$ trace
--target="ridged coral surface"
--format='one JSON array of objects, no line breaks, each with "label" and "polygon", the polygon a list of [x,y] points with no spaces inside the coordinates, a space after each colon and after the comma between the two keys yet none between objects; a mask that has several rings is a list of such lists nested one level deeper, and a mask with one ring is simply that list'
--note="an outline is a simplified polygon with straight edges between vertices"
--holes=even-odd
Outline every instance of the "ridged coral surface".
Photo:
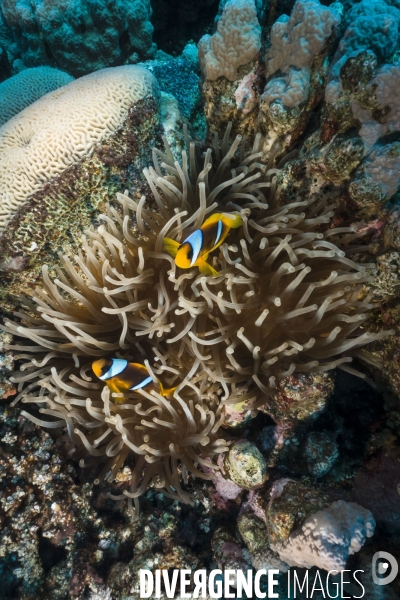
[{"label": "ridged coral surface", "polygon": [[145,69],[134,66],[126,66],[113,69],[105,69],[81,78],[46,95],[14,117],[0,128],[0,232],[10,219],[31,195],[69,167],[91,153],[95,145],[117,130],[121,125],[131,106],[140,99],[147,96],[157,97],[158,91],[157,82],[151,73]]},{"label": "ridged coral surface", "polygon": [[30,69],[25,69],[20,73],[0,84],[0,126],[2,125],[12,117],[46,94],[63,86],[73,81],[73,77],[66,73],[57,69],[46,67],[38,67]]}]

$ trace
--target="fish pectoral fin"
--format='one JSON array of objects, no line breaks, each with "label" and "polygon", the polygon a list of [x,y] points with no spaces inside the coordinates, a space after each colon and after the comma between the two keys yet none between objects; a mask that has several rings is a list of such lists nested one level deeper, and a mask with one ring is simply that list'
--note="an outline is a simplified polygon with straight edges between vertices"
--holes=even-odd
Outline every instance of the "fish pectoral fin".
[{"label": "fish pectoral fin", "polygon": [[218,275],[218,273],[209,263],[204,260],[198,260],[196,267],[197,265],[199,269],[199,270],[202,274],[210,276],[214,276]]},{"label": "fish pectoral fin", "polygon": [[177,253],[180,246],[180,243],[170,238],[166,237],[165,236],[163,243],[165,251],[174,258],[175,258]]},{"label": "fish pectoral fin", "polygon": [[109,389],[111,393],[120,393],[124,390],[119,389],[121,388],[113,381],[111,380],[106,382],[107,386]]},{"label": "fish pectoral fin", "polygon": [[[179,386],[173,386],[175,387],[165,389],[163,388],[162,388],[161,395],[164,396],[168,396],[172,395],[177,388]],[[159,386],[161,387],[163,386]]]}]

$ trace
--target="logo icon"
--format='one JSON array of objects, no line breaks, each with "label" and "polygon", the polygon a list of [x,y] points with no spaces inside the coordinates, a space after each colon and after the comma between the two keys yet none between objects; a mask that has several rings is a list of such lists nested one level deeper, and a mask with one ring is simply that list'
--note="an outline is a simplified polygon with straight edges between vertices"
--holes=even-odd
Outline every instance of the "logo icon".
[{"label": "logo icon", "polygon": [[389,552],[380,551],[375,553],[372,560],[372,576],[373,580],[376,585],[386,585],[394,581],[398,573],[398,564],[396,560]]}]

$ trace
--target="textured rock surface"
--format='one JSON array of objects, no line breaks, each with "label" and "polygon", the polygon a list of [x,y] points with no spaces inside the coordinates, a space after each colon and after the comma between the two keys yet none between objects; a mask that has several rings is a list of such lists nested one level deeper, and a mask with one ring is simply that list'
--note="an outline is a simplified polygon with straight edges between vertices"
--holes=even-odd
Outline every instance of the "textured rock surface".
[{"label": "textured rock surface", "polygon": [[[8,379],[12,374],[14,363],[12,352],[3,350],[0,349],[0,398],[4,400],[12,396],[16,393],[16,386]],[[2,344],[10,344],[12,341],[12,336],[0,330],[0,348]]]},{"label": "textured rock surface", "polygon": [[77,77],[102,68],[137,62],[142,59],[151,57],[155,50],[152,40],[153,28],[150,21],[151,13],[150,1],[146,0],[122,1],[111,4],[103,0],[96,2],[92,0],[70,0],[66,3],[61,0],[41,0],[34,6],[27,1],[2,0],[1,7],[7,31],[11,32],[15,46],[14,59],[22,60],[26,67],[49,65],[62,69]]},{"label": "textured rock surface", "polygon": [[[220,526],[214,533],[212,543],[213,554],[218,566],[222,570],[226,570],[230,569],[237,570],[242,570],[245,574],[251,566],[250,556],[247,550],[227,526]],[[232,577],[232,581],[235,581],[235,577]]]},{"label": "textured rock surface", "polygon": [[256,569],[277,569],[282,573],[287,572],[288,568],[286,564],[280,560],[278,555],[270,548],[269,538],[267,528],[264,522],[254,514],[250,512],[244,512],[239,515],[237,523],[239,532],[250,554],[252,566]]},{"label": "textured rock surface", "polygon": [[308,517],[330,505],[332,501],[330,492],[312,488],[299,482],[285,478],[275,481],[270,493],[270,500],[265,512],[269,538],[272,544],[283,543],[287,541],[293,531],[297,530]]},{"label": "textured rock surface", "polygon": [[234,444],[224,458],[224,465],[226,473],[233,482],[240,487],[246,489],[253,489],[261,486],[267,480],[267,467],[264,458],[256,446],[246,440],[241,440]]},{"label": "textured rock surface", "polygon": [[336,443],[328,433],[324,432],[312,432],[307,438],[305,449],[305,453],[309,472],[316,477],[320,477],[326,474],[332,467],[338,457],[338,448]]},{"label": "textured rock surface", "polygon": [[188,44],[180,57],[174,58],[168,55],[160,53],[161,56],[141,64],[144,66],[156,77],[161,91],[171,94],[175,97],[179,104],[179,108],[184,121],[188,123],[192,135],[201,138],[205,138],[205,130],[206,126],[200,88],[201,82],[199,70],[200,70],[196,46],[193,44]]},{"label": "textured rock surface", "polygon": [[334,386],[332,375],[326,372],[318,374],[294,374],[280,381],[272,398],[264,408],[265,411],[273,417],[276,422],[280,423],[287,421],[303,420],[319,414],[324,408],[331,392]]},{"label": "textured rock surface", "polygon": [[215,132],[220,132],[225,130],[229,122],[233,123],[232,130],[234,134],[254,134],[258,128],[258,106],[264,80],[258,57],[247,65],[239,67],[237,71],[237,77],[233,82],[222,76],[215,81],[205,79],[202,88],[205,114],[208,132],[208,139],[211,140]]},{"label": "textured rock surface", "polygon": [[400,344],[399,340],[400,332],[400,303],[398,296],[383,306],[381,310],[377,311],[371,317],[368,329],[376,331],[390,323],[395,331],[395,335],[390,338],[387,342],[374,345],[372,349],[373,355],[378,361],[378,369],[372,369],[374,375],[378,373],[379,378],[385,382],[396,396],[398,399],[400,396]]},{"label": "textured rock surface", "polygon": [[385,203],[392,198],[399,186],[400,174],[400,142],[394,142],[388,144],[376,145],[368,156],[357,169],[349,186],[349,191],[351,198],[355,201],[362,211],[362,214],[371,218],[378,217]]},{"label": "textured rock surface", "polygon": [[[82,474],[75,464],[71,464],[50,437],[39,428],[19,416],[19,411],[0,405],[0,485],[1,491],[0,514],[1,523],[0,542],[0,568],[2,575],[2,598],[41,599],[80,599],[109,589],[113,599],[129,594],[138,598],[139,588],[138,572],[140,568],[197,568],[209,549],[209,517],[200,514],[199,508],[191,508],[183,513],[176,503],[166,502],[156,493],[150,492],[143,508],[141,520],[133,524],[124,508],[116,512],[114,503],[106,498],[107,488],[98,488],[82,480]],[[121,471],[117,487],[124,489],[126,476]],[[197,550],[191,550],[196,544]]]}]

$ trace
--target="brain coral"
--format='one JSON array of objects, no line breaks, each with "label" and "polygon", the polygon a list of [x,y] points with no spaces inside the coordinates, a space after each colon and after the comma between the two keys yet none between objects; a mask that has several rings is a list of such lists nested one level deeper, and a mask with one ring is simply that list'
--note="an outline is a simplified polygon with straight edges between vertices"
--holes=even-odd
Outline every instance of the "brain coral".
[{"label": "brain coral", "polygon": [[90,154],[96,145],[117,130],[122,124],[131,106],[140,99],[146,96],[158,96],[158,86],[155,77],[147,70],[136,66],[124,66],[98,71],[75,81],[44,96],[15,116],[0,128],[0,231],[30,196],[70,166]]},{"label": "brain coral", "polygon": [[20,56],[26,66],[31,67],[47,64],[63,69],[78,77],[103,68],[121,65],[126,61],[133,62],[150,57],[155,52],[155,46],[152,42],[153,27],[150,21],[151,9],[150,0],[117,0],[113,2],[106,0],[39,0],[32,4],[29,0],[2,0],[1,6],[5,21],[12,32]]},{"label": "brain coral", "polygon": [[201,38],[198,45],[200,62],[203,74],[208,80],[215,80],[219,77],[224,76],[231,81],[235,80],[238,67],[246,64],[254,58],[260,49],[261,45],[261,28],[258,21],[256,8],[254,0],[229,0],[225,5],[217,26],[217,31],[212,36],[206,35]]},{"label": "brain coral", "polygon": [[60,70],[48,67],[35,67],[37,68],[26,69],[0,84],[0,126],[16,114],[46,94],[63,86],[71,82],[74,78]]},{"label": "brain coral", "polygon": [[[109,206],[100,228],[88,230],[82,249],[73,261],[63,256],[54,282],[44,266],[43,285],[23,301],[27,308],[17,314],[21,322],[6,321],[5,330],[20,339],[16,346],[22,365],[15,377],[21,391],[17,399],[30,404],[34,414],[22,413],[43,426],[66,427],[76,456],[81,458],[83,450],[106,464],[97,479],[111,472],[111,479],[131,451],[136,460],[129,498],[134,500],[144,491],[150,480],[167,494],[188,501],[178,479],[178,464],[186,481],[188,472],[209,478],[210,458],[227,449],[225,440],[217,436],[224,417],[224,405],[244,402],[251,410],[268,403],[278,380],[295,372],[320,372],[339,366],[354,373],[348,365],[354,355],[374,361],[356,350],[370,341],[386,336],[391,332],[365,333],[360,327],[372,307],[367,300],[359,300],[360,286],[369,279],[366,266],[359,265],[347,256],[361,248],[351,243],[360,236],[351,228],[326,229],[334,212],[323,196],[280,206],[276,186],[277,170],[260,162],[263,140],[259,133],[250,147],[239,136],[229,145],[229,127],[221,143],[216,135],[213,148],[201,155],[195,143],[186,137],[187,151],[182,152],[182,163],[175,161],[168,144],[164,153],[154,149],[154,166],[144,171],[158,208],[151,212],[143,195],[140,201],[118,194],[119,209]],[[240,211],[244,226],[235,230],[212,258],[218,276],[203,276],[195,268],[181,272],[163,246],[165,235],[180,241],[196,230],[213,210]],[[165,387],[178,386],[167,398],[141,390],[112,398],[90,376],[93,357],[114,355],[145,363],[155,383],[159,377]],[[35,407],[49,419],[43,422]]]}]

